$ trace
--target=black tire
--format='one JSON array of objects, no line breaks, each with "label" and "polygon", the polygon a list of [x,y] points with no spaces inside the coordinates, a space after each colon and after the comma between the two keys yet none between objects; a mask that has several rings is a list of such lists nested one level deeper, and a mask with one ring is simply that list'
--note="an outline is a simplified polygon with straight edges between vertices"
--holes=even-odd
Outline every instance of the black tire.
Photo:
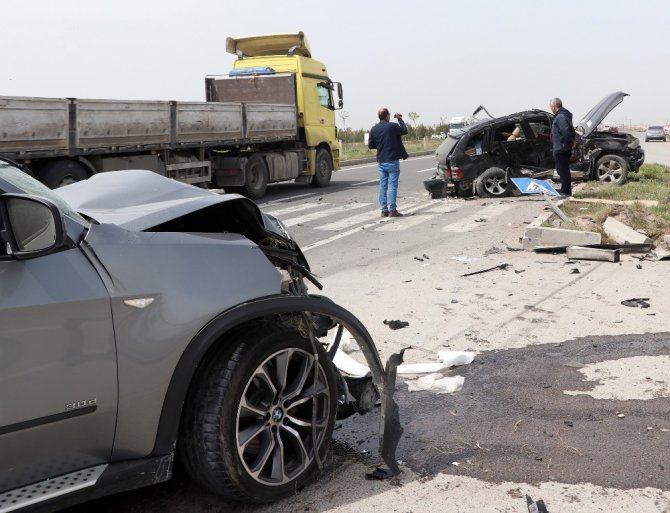
[{"label": "black tire", "polygon": [[76,161],[70,160],[58,160],[46,164],[37,174],[38,179],[48,187],[54,189],[89,178],[89,174],[87,170],[83,165]]},{"label": "black tire", "polygon": [[596,162],[594,170],[594,178],[599,180],[602,183],[617,185],[621,185],[625,183],[627,179],[629,168],[627,161],[618,155],[607,155],[602,157]]},{"label": "black tire", "polygon": [[488,198],[495,197],[503,197],[509,195],[510,189],[510,185],[507,181],[506,173],[502,168],[493,167],[486,170],[476,181],[476,190],[479,197],[484,197]]},{"label": "black tire", "polygon": [[259,155],[253,155],[248,160],[245,169],[245,183],[243,187],[243,194],[252,199],[258,199],[264,196],[267,188],[268,180],[268,170],[264,159]]},{"label": "black tire", "polygon": [[[294,330],[263,324],[238,336],[229,349],[221,353],[206,367],[192,386],[182,424],[179,442],[180,458],[192,479],[207,489],[237,501],[263,503],[275,501],[292,494],[313,475],[316,464],[312,432],[312,404],[316,404],[317,427],[316,446],[322,459],[326,457],[336,417],[337,387],[334,369],[321,344],[317,343],[319,362],[316,382],[312,343]],[[311,399],[314,388],[318,393],[316,400]],[[283,364],[286,373],[278,373]],[[242,435],[248,435],[245,441],[240,440]]]},{"label": "black tire", "polygon": [[315,174],[312,179],[311,185],[315,187],[325,187],[330,183],[333,170],[333,166],[332,159],[329,153],[326,149],[321,148],[316,152],[315,167]]}]

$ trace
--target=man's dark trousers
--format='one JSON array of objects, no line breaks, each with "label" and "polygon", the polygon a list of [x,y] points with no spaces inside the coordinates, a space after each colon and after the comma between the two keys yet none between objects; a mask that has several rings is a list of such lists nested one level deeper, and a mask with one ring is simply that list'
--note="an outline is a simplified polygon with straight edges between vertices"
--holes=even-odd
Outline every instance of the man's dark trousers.
[{"label": "man's dark trousers", "polygon": [[571,195],[571,177],[569,165],[571,154],[571,150],[566,152],[556,153],[554,156],[557,171],[559,175],[561,184],[560,193],[566,195]]}]

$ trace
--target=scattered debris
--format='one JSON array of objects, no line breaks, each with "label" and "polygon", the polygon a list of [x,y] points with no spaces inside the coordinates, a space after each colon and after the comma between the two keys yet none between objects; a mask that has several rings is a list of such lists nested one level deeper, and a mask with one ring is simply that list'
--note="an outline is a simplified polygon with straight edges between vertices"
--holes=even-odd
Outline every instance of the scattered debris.
[{"label": "scattered debris", "polygon": [[487,219],[485,218],[477,218],[479,219],[474,219],[474,222],[480,222],[478,223],[487,222]]},{"label": "scattered debris", "polygon": [[574,423],[571,421],[566,420],[565,422],[564,420],[564,424],[569,427],[574,427]]},{"label": "scattered debris", "polygon": [[484,273],[489,272],[495,270],[506,270],[510,265],[511,264],[504,263],[497,266],[470,273],[468,273],[461,275],[461,277],[465,277]]},{"label": "scattered debris", "polygon": [[642,265],[641,264],[637,264],[636,267],[638,269],[642,269]]},{"label": "scattered debris", "polygon": [[484,256],[488,256],[492,254],[502,254],[504,251],[502,249],[495,246],[492,247],[484,252]]},{"label": "scattered debris", "polygon": [[570,274],[580,274],[580,270],[577,268],[572,268],[570,272]]},{"label": "scattered debris", "polygon": [[421,255],[423,256],[423,258],[428,260],[431,258],[426,254]]},{"label": "scattered debris", "polygon": [[619,418],[625,418],[625,414],[621,413],[618,413],[617,416]]},{"label": "scattered debris", "polygon": [[454,393],[461,390],[464,383],[464,376],[445,377],[439,373],[434,373],[421,377],[416,380],[407,381],[408,391],[431,391],[438,394],[449,393]]},{"label": "scattered debris", "polygon": [[526,271],[527,270],[524,269],[520,270],[514,270],[515,274],[520,274]]},{"label": "scattered debris", "polygon": [[408,280],[404,280],[401,282],[405,283],[409,283],[413,281],[410,279]]},{"label": "scattered debris", "polygon": [[451,259],[459,261],[465,263],[475,262],[479,260],[479,258],[475,257],[471,257],[463,255],[464,256],[461,256],[451,257]]},{"label": "scattered debris", "polygon": [[507,250],[508,251],[512,252],[516,252],[523,251],[523,248],[517,248],[511,247],[505,243],[503,242]]},{"label": "scattered debris", "polygon": [[526,495],[526,500],[529,513],[549,513],[543,500],[533,501],[529,495]]},{"label": "scattered debris", "polygon": [[405,321],[397,320],[385,320],[384,319],[383,324],[388,325],[391,330],[397,330],[409,326],[409,322]]},{"label": "scattered debris", "polygon": [[620,262],[620,250],[618,249],[611,250],[594,248],[579,246],[569,246],[566,250],[567,258],[574,260],[584,259],[585,260],[592,260],[614,262]]},{"label": "scattered debris", "polygon": [[668,260],[670,259],[670,251],[662,249],[663,248],[657,248],[656,250],[651,252],[650,255],[652,259],[657,261]]},{"label": "scattered debris", "polygon": [[651,306],[648,302],[650,298],[633,298],[622,301],[621,304],[628,307],[635,307],[648,308]]},{"label": "scattered debris", "polygon": [[423,262],[424,260],[423,258],[417,257],[415,255],[414,259],[418,261]]},{"label": "scattered debris", "polygon": [[460,302],[456,299],[452,299],[451,302],[453,304],[459,303]]},{"label": "scattered debris", "polygon": [[[652,244],[580,244],[580,247],[599,249],[604,249],[613,250],[618,249],[622,253],[647,253],[651,250]],[[554,246],[539,246],[533,249],[534,252],[539,253],[564,253],[567,249],[568,245],[558,245]],[[644,257],[636,257],[634,258],[647,259]]]},{"label": "scattered debris", "polygon": [[396,373],[403,375],[428,374],[438,373],[451,367],[470,364],[474,360],[475,352],[459,351],[438,351],[437,356],[439,362],[433,363],[427,363],[405,364],[399,366]]},{"label": "scattered debris", "polygon": [[350,377],[362,378],[367,376],[370,372],[370,368],[368,366],[357,361],[340,349],[335,352],[332,361],[336,368],[344,375]]}]

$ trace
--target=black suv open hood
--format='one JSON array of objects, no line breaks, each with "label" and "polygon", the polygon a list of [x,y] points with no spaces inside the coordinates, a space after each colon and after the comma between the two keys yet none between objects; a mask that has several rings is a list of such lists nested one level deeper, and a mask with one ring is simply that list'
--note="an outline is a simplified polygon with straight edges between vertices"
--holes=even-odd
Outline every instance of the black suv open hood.
[{"label": "black suv open hood", "polygon": [[593,107],[577,124],[576,127],[580,129],[584,137],[589,136],[613,109],[622,102],[624,97],[629,94],[619,91],[610,94]]}]

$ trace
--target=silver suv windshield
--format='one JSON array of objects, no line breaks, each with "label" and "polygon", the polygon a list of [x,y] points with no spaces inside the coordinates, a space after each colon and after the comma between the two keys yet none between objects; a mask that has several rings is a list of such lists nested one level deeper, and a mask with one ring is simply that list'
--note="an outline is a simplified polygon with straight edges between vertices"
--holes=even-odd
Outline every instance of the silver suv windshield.
[{"label": "silver suv windshield", "polygon": [[[85,225],[90,225],[81,215],[71,208],[69,204],[53,191],[24,172],[12,165],[6,162],[0,161],[0,192],[22,193],[42,197],[54,203],[59,209],[62,214],[76,221]],[[2,181],[6,182],[17,190],[11,190],[4,185]]]}]

